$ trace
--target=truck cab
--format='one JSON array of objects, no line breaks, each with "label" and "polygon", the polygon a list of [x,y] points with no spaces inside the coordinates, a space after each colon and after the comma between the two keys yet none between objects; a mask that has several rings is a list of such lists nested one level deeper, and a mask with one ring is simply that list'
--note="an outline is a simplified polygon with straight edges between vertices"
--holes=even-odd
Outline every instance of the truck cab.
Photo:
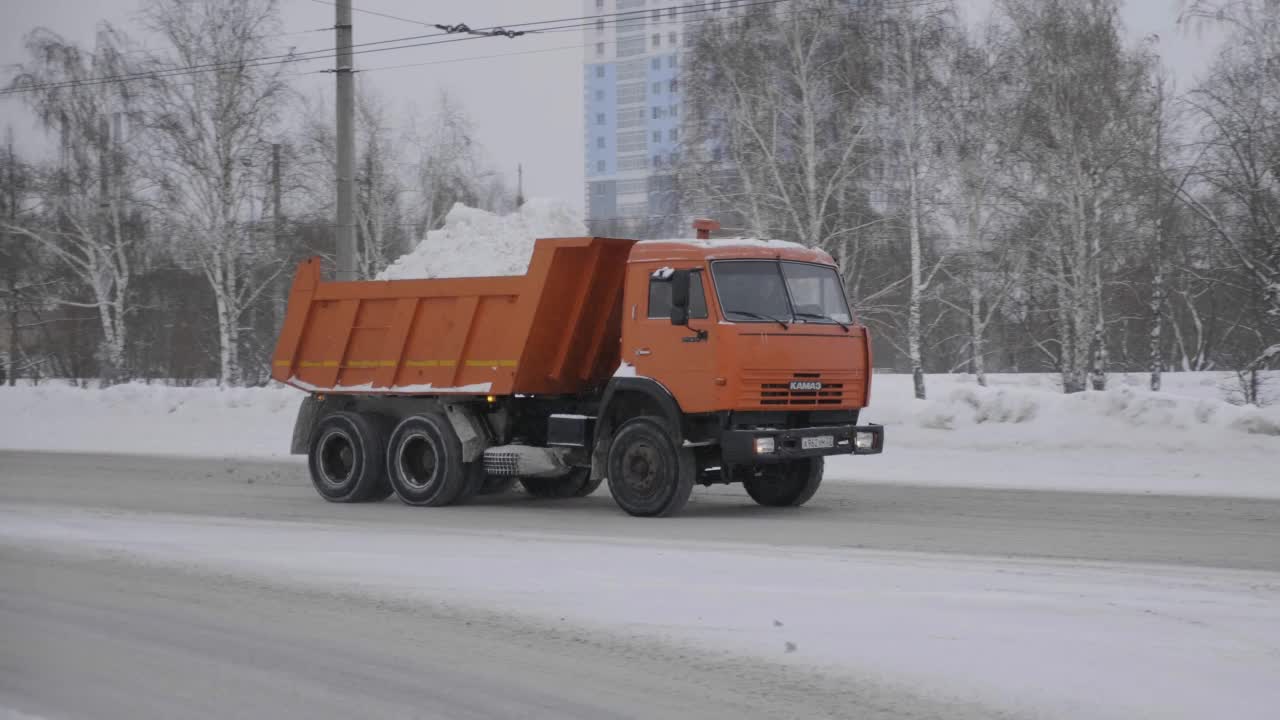
[{"label": "truck cab", "polygon": [[[621,425],[641,411],[619,402],[619,392],[631,394],[632,402],[647,406],[679,435],[680,448],[693,456],[697,483],[743,483],[754,499],[765,505],[798,505],[806,501],[820,485],[826,455],[879,453],[883,446],[883,427],[858,424],[859,412],[869,402],[871,357],[867,328],[854,322],[834,260],[826,252],[783,241],[713,240],[702,237],[692,240],[636,242],[627,261],[621,323],[621,362],[609,387],[598,427],[604,437],[613,437]],[[596,462],[600,474],[628,475],[627,462],[610,467],[610,447],[598,444]],[[640,476],[649,468],[641,462]]]}]

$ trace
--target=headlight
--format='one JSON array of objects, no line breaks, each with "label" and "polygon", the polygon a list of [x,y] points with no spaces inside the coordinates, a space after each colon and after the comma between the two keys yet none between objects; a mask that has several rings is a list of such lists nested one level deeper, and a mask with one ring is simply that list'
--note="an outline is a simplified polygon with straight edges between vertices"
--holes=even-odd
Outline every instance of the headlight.
[{"label": "headlight", "polygon": [[866,432],[857,432],[855,438],[855,447],[859,450],[870,450],[874,448],[875,442],[875,437],[874,433]]},{"label": "headlight", "polygon": [[759,437],[755,439],[755,450],[756,454],[772,454],[775,450],[775,439],[772,437]]}]

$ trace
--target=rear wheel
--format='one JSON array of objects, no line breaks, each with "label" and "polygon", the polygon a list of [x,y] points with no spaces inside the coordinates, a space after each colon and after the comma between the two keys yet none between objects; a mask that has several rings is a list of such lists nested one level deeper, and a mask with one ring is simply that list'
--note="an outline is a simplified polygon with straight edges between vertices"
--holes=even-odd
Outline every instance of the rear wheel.
[{"label": "rear wheel", "polygon": [[820,457],[816,457],[774,464],[757,466],[749,477],[745,478],[743,483],[748,495],[760,505],[773,507],[796,506],[802,505],[813,497],[821,484],[824,470],[824,460]]},{"label": "rear wheel", "polygon": [[607,472],[609,487],[616,503],[628,514],[647,517],[672,515],[682,509],[690,497],[697,470],[696,458],[691,448],[677,447],[659,419],[646,416],[630,420],[623,424],[614,436],[608,453]]},{"label": "rear wheel", "polygon": [[310,439],[308,450],[308,467],[313,484],[319,494],[328,501],[345,503],[382,500],[387,497],[389,488],[383,459],[388,433],[387,423],[383,418],[351,412],[337,412],[327,416],[318,423]]},{"label": "rear wheel", "polygon": [[403,503],[418,506],[442,506],[469,498],[483,481],[483,477],[475,472],[471,464],[463,464],[461,444],[447,418],[437,413],[427,413],[406,418],[395,428],[387,448],[386,463],[391,487]]}]

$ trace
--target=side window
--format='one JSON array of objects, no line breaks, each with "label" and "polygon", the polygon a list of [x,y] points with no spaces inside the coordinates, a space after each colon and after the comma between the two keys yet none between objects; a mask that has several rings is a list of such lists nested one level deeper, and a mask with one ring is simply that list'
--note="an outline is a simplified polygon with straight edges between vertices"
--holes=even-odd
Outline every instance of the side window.
[{"label": "side window", "polygon": [[[650,279],[648,308],[647,317],[651,319],[666,319],[670,318],[671,296],[671,282]],[[690,279],[690,299],[689,318],[694,319],[704,319],[708,317],[706,302],[702,281],[702,273],[693,273]]]}]

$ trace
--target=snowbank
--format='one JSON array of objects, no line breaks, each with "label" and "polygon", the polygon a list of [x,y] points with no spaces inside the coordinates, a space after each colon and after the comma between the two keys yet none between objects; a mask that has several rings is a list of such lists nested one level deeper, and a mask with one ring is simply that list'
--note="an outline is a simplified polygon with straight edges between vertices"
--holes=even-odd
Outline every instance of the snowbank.
[{"label": "snowbank", "polygon": [[35,387],[0,387],[0,448],[12,449],[224,457],[287,457],[293,422],[304,393],[281,385],[264,388],[175,387],[134,383],[99,389],[85,389],[50,381]]},{"label": "snowbank", "polygon": [[1101,448],[1105,447],[1171,449],[1222,447],[1220,443],[1250,447],[1260,442],[1280,451],[1280,406],[1261,408],[1236,406],[1222,400],[1225,379],[1211,373],[1166,374],[1168,390],[1154,393],[1135,383],[1136,376],[1115,376],[1108,391],[1066,395],[1057,390],[1052,375],[994,375],[989,387],[981,387],[966,375],[927,376],[928,400],[913,400],[910,376],[881,374],[874,377],[871,405],[862,418],[909,431],[905,438],[935,447],[938,443],[991,448],[1030,445],[1041,448]]},{"label": "snowbank", "polygon": [[[912,400],[910,376],[879,374],[874,380],[871,405],[861,419],[886,425],[888,451],[882,456],[830,459],[828,479],[917,484],[1280,497],[1276,458],[1280,456],[1280,407],[1242,408],[1223,401],[1228,373],[1179,373],[1166,375],[1166,393],[1144,390],[1139,376],[1114,376],[1112,390],[1066,396],[1057,391],[1053,375],[992,375],[990,388],[979,388],[969,376],[927,376],[930,400]],[[179,388],[132,383],[103,390],[87,390],[47,382],[37,387],[0,388],[0,448],[230,457],[287,457],[294,418],[304,393],[279,386],[257,389]]]},{"label": "snowbank", "polygon": [[578,237],[586,235],[587,231],[581,215],[561,201],[543,199],[530,199],[516,213],[500,215],[458,204],[449,211],[442,228],[428,232],[424,240],[411,252],[401,257],[377,277],[381,280],[483,276],[521,275],[526,272],[536,238],[549,237]]}]

